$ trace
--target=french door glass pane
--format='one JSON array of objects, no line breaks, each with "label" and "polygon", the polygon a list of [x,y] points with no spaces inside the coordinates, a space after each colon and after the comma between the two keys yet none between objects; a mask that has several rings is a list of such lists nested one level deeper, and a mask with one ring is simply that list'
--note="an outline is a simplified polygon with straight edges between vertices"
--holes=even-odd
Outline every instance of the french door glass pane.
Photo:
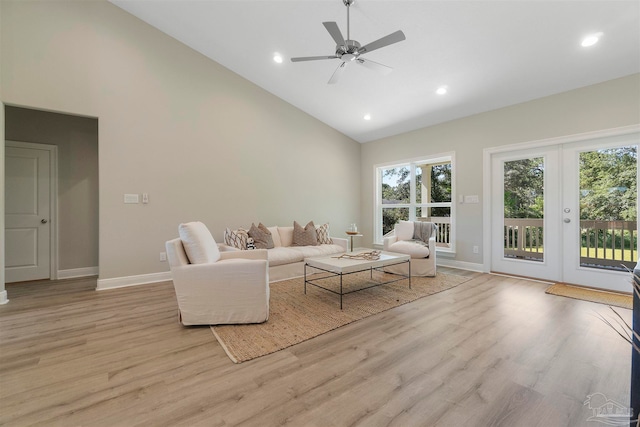
[{"label": "french door glass pane", "polygon": [[504,257],[521,259],[540,262],[544,261],[543,223],[544,219],[544,157],[531,158],[504,162]]},{"label": "french door glass pane", "polygon": [[595,150],[579,153],[579,169],[580,187],[579,191],[580,221],[580,266],[592,268],[625,270],[625,266],[633,269],[638,258],[637,245],[637,145],[616,148]]}]

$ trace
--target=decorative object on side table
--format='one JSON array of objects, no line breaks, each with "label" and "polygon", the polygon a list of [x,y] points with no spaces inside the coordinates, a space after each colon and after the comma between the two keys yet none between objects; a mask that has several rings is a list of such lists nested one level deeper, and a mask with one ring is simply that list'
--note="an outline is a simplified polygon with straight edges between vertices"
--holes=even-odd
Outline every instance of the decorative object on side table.
[{"label": "decorative object on side table", "polygon": [[352,253],[354,249],[353,242],[353,237],[359,237],[363,236],[362,234],[358,233],[357,225],[355,223],[351,223],[353,224],[350,224],[348,229],[346,232],[350,239],[350,250]]}]

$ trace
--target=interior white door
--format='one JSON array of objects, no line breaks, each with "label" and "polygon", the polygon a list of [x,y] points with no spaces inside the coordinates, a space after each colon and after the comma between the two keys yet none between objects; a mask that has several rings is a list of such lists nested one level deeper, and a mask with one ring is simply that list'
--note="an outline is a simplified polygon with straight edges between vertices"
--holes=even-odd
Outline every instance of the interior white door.
[{"label": "interior white door", "polygon": [[7,283],[50,278],[50,206],[51,200],[50,187],[50,151],[30,148],[19,148],[6,145],[5,150],[5,278]]},{"label": "interior white door", "polygon": [[558,216],[560,195],[558,148],[554,146],[493,154],[491,160],[492,177],[491,220],[492,238],[491,249],[491,270],[495,272],[555,281],[561,276],[562,241],[560,234],[561,229]]},{"label": "interior white door", "polygon": [[[631,293],[631,274],[621,266],[633,267],[637,261],[637,213],[638,201],[637,182],[640,171],[637,159],[637,151],[640,140],[640,133],[604,138],[562,145],[563,184],[562,231],[565,249],[563,255],[563,282]],[[604,189],[609,194],[608,198],[588,196],[598,190]],[[635,155],[635,168],[621,167],[621,162],[632,162]],[[635,205],[635,218],[629,214],[629,205]],[[606,167],[607,173],[599,174],[594,171]],[[581,175],[587,176],[581,184]],[[636,191],[631,191],[635,185]]]}]

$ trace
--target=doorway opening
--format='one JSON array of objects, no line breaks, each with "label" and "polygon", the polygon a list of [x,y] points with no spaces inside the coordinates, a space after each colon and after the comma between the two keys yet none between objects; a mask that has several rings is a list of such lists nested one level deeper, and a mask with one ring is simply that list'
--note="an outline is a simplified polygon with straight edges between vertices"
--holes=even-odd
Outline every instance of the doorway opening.
[{"label": "doorway opening", "polygon": [[[56,183],[58,187],[51,196],[57,206],[57,217],[53,222],[43,217],[38,221],[47,220],[46,224],[39,223],[38,227],[49,226],[56,245],[53,251],[47,255],[51,261],[49,273],[45,279],[59,279],[98,275],[98,228],[99,224],[98,201],[99,184],[98,179],[98,119],[94,118],[14,106],[5,105],[5,154],[7,154],[8,141],[30,144],[39,144],[49,147],[56,147],[58,162]],[[25,162],[19,165],[9,163],[16,161],[13,157],[5,156],[5,195],[9,189],[10,182],[16,182],[15,177],[8,181],[7,173],[23,173]],[[6,283],[37,279],[21,277],[12,279],[8,262],[5,266]],[[36,234],[23,232],[14,235],[33,239]],[[16,253],[9,254],[11,249],[6,247],[6,258],[16,258]],[[7,205],[5,215],[10,213]],[[10,243],[7,237],[5,243]]]}]

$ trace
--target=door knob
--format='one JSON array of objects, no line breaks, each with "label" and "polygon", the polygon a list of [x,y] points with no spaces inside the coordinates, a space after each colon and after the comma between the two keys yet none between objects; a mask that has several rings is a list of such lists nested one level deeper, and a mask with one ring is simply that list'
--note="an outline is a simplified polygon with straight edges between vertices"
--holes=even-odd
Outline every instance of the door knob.
[{"label": "door knob", "polygon": [[42,224],[46,224],[48,222],[47,219],[42,219],[41,222]]},{"label": "door knob", "polygon": [[562,220],[566,223],[570,223],[571,222],[570,218],[564,218],[564,220]]}]

